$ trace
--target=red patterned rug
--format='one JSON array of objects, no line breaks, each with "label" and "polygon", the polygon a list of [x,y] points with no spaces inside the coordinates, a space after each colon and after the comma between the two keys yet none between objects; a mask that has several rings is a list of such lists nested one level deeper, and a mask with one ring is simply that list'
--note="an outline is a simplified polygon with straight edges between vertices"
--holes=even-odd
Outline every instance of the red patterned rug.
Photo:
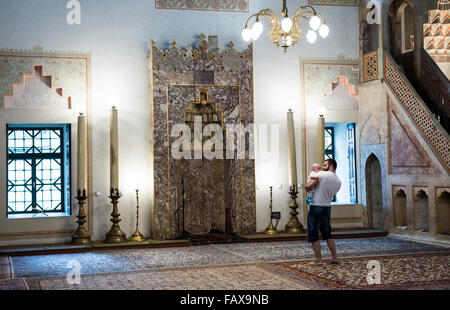
[{"label": "red patterned rug", "polygon": [[312,261],[296,261],[268,264],[273,271],[279,272],[300,283],[303,283],[309,287],[317,289],[431,289],[450,289],[450,253],[441,253],[439,254],[417,254],[389,256],[384,256],[349,258],[342,258],[339,265],[334,265],[327,261],[322,264],[317,265]]},{"label": "red patterned rug", "polygon": [[12,279],[0,280],[0,291],[7,290],[28,290],[28,288],[24,280],[25,279],[19,278],[15,279]]},{"label": "red patterned rug", "polygon": [[0,259],[0,280],[3,279],[8,279],[12,278],[12,271],[10,259],[8,256],[1,256]]}]

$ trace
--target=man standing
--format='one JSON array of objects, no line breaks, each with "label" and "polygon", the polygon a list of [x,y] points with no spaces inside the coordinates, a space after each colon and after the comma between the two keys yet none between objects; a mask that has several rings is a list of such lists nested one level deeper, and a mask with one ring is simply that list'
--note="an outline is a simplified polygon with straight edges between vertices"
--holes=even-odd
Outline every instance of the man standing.
[{"label": "man standing", "polygon": [[331,201],[341,187],[341,180],[336,176],[335,172],[337,168],[337,162],[333,159],[327,159],[323,165],[323,171],[318,172],[317,178],[309,182],[306,186],[307,191],[314,189],[315,192],[309,209],[307,226],[308,230],[308,242],[312,243],[312,247],[316,258],[316,263],[321,263],[321,251],[319,237],[319,230],[321,233],[322,239],[327,241],[327,244],[332,254],[332,263],[338,264],[337,255],[334,240],[332,239],[330,222],[331,208]]}]

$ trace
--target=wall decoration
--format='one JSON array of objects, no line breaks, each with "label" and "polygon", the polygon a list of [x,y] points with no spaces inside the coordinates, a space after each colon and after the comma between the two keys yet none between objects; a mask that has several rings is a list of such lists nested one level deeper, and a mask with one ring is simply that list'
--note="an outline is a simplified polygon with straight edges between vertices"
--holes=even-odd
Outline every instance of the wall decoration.
[{"label": "wall decoration", "polygon": [[[319,106],[324,106],[328,104],[328,108],[335,110],[341,109],[346,107],[338,107],[331,99],[333,94],[338,86],[345,86],[344,89],[349,92],[351,97],[357,97],[358,91],[357,85],[359,84],[359,64],[357,59],[347,59],[344,55],[340,55],[334,59],[324,59],[304,58],[300,59],[300,71],[302,79],[303,103],[303,127],[304,133],[302,136],[307,137],[307,129],[313,126],[307,122],[315,118],[315,113]],[[313,141],[303,141],[304,153],[304,163],[306,171],[309,164],[307,162],[306,149],[308,144],[314,145]],[[350,110],[357,110],[356,102],[349,102],[346,106],[351,106]]]},{"label": "wall decoration", "polygon": [[[187,46],[185,50],[178,47],[174,40],[168,50],[163,51],[152,41],[149,58],[149,95],[152,113],[151,128],[153,142],[151,143],[154,157],[154,201],[152,213],[152,237],[159,239],[175,238],[184,227],[189,233],[208,233],[211,229],[242,234],[256,233],[255,171],[254,160],[247,157],[243,159],[186,159],[174,160],[171,155],[171,147],[176,138],[170,136],[173,124],[188,124],[191,119],[191,112],[198,110],[195,103],[202,102],[202,116],[215,122],[245,126],[254,122],[253,101],[253,67],[252,44],[243,52],[236,51],[231,41],[227,50],[221,52],[219,48],[212,49],[202,33],[194,48]],[[212,108],[208,116],[208,106]]]},{"label": "wall decoration", "polygon": [[[89,52],[66,51],[46,51],[42,46],[36,45],[31,50],[19,49],[0,49],[0,113],[7,113],[17,110],[29,109],[34,113],[41,113],[36,108],[47,109],[44,113],[48,113],[49,109],[60,111],[65,109],[71,111],[75,114],[80,110],[84,111],[87,117],[89,131],[87,136],[88,150],[88,189],[92,192],[92,135],[91,131],[92,125],[92,120],[90,112],[90,68],[91,56]],[[57,228],[60,231],[37,231],[29,232],[27,227],[23,227],[21,232],[2,231],[0,239],[6,239],[23,238],[24,235],[37,240],[47,235],[55,237],[67,237],[67,234],[73,234],[73,230]],[[91,217],[93,204],[93,197],[91,195],[87,201],[88,229],[93,229],[93,222]],[[77,210],[73,208],[72,214],[76,214]]]},{"label": "wall decoration", "polygon": [[[31,50],[18,50],[0,49],[0,108],[5,108],[5,96],[9,97],[14,94],[15,89],[20,92],[21,86],[27,78],[36,76],[36,66],[41,72],[37,74],[50,79],[49,83],[54,90],[61,89],[64,97],[71,97],[72,108],[81,105],[87,105],[88,88],[87,73],[89,62],[89,53],[62,52],[44,51],[41,46],[36,46]],[[29,98],[28,103],[34,101]],[[21,104],[16,101],[15,104]],[[24,104],[25,100],[20,103]]]},{"label": "wall decoration", "polygon": [[[439,174],[439,171],[433,164],[427,153],[419,143],[416,138],[415,131],[408,127],[405,121],[390,99],[389,100],[388,129],[389,129],[388,136],[389,142],[388,146],[390,159],[388,169],[389,167],[389,173],[394,174]],[[405,158],[404,154],[409,154]]]},{"label": "wall decoration", "polygon": [[158,9],[168,9],[191,10],[214,11],[237,12],[249,12],[249,0],[189,0],[155,0],[155,7]]},{"label": "wall decoration", "polygon": [[359,6],[359,0],[308,0],[308,4],[315,5],[322,5],[341,6]]}]

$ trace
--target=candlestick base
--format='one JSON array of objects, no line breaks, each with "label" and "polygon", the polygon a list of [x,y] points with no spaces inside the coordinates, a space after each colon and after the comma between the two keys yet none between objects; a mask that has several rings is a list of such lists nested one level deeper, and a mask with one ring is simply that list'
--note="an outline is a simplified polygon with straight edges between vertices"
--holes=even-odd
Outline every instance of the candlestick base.
[{"label": "candlestick base", "polygon": [[112,217],[111,222],[113,222],[111,229],[107,234],[105,239],[105,243],[123,243],[127,241],[125,233],[120,229],[119,222],[122,220],[118,217],[120,217],[120,213],[118,211],[118,201],[121,196],[119,193],[118,189],[111,189],[111,193],[109,198],[111,199],[113,206],[113,211],[111,214]]},{"label": "candlestick base", "polygon": [[137,230],[136,230],[133,235],[128,238],[129,241],[136,241],[138,242],[145,241],[145,237]]},{"label": "candlestick base", "polygon": [[76,231],[72,237],[72,244],[77,245],[84,245],[91,244],[91,236],[87,231],[85,227],[86,220],[85,205],[87,198],[87,194],[85,188],[83,191],[79,190],[78,191],[76,199],[78,200],[79,210],[77,217],[78,219],[76,222],[78,223],[78,227]]},{"label": "candlestick base", "polygon": [[290,187],[290,191],[289,193],[291,197],[291,202],[289,206],[291,209],[290,213],[291,217],[291,218],[288,223],[285,227],[285,232],[288,233],[296,234],[300,234],[305,232],[303,226],[299,221],[297,217],[298,213],[296,209],[298,208],[298,205],[296,201],[297,196],[298,192],[298,187],[295,185],[291,186]]},{"label": "candlestick base", "polygon": [[276,229],[271,222],[270,224],[266,229],[264,232],[265,234],[272,235],[276,235],[278,233]]}]

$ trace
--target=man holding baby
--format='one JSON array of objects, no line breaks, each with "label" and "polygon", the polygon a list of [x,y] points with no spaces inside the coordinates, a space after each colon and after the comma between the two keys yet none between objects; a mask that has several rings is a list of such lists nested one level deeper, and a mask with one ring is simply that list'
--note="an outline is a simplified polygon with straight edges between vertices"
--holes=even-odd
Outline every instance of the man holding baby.
[{"label": "man holding baby", "polygon": [[309,192],[313,191],[315,193],[310,197],[311,201],[308,213],[308,221],[307,225],[308,229],[308,240],[312,245],[316,259],[316,263],[321,263],[321,251],[319,237],[319,230],[324,241],[325,239],[332,254],[332,259],[331,263],[337,264],[338,260],[334,241],[331,234],[331,226],[330,222],[331,210],[331,202],[333,198],[339,190],[341,186],[341,182],[335,173],[338,165],[334,159],[327,159],[323,165],[323,170],[317,172],[309,178],[306,189]]}]

